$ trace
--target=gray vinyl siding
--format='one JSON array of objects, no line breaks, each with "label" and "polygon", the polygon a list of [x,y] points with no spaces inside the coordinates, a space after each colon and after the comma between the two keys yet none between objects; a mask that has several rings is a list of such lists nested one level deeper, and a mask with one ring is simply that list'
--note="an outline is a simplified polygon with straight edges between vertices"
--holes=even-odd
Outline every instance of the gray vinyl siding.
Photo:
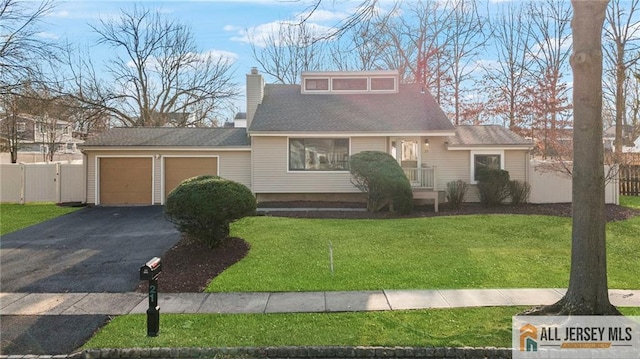
[{"label": "gray vinyl siding", "polygon": [[[199,156],[218,156],[218,176],[241,183],[251,189],[251,155],[250,151],[166,151],[159,150],[115,151],[93,151],[87,150],[86,164],[87,170],[86,187],[87,185],[87,203],[96,203],[96,157],[101,156],[121,157],[144,156],[178,156],[182,157]],[[153,198],[155,204],[160,204],[162,197],[162,158],[157,159],[153,158],[154,181],[153,186]]]},{"label": "gray vinyl siding", "polygon": [[[332,172],[288,171],[288,137],[261,137],[257,136],[252,138],[253,193],[356,193],[361,192],[350,183],[351,176],[348,171]],[[354,137],[350,139],[351,155],[366,150],[386,151],[386,137]]]}]

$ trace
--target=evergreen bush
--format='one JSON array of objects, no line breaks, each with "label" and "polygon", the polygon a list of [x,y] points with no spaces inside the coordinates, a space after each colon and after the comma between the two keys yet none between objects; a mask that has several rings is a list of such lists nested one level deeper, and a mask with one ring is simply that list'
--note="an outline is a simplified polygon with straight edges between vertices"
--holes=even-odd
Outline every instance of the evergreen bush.
[{"label": "evergreen bush", "polygon": [[232,222],[238,219],[255,214],[256,206],[256,199],[252,192],[242,184],[215,176],[206,175],[190,178],[184,181],[168,194],[165,206],[165,216],[176,226],[178,230],[188,235],[194,240],[203,242],[212,248],[220,244],[229,237],[229,227]]},{"label": "evergreen bush", "polygon": [[403,214],[407,214],[411,212],[413,208],[413,193],[409,181],[397,161],[390,155],[384,152],[376,151],[364,151],[350,156],[350,170],[352,177],[351,181],[359,189],[367,195],[367,210],[371,212],[376,212],[388,205],[389,210]]},{"label": "evergreen bush", "polygon": [[508,171],[499,169],[481,168],[478,174],[478,182],[477,186],[479,191],[481,203],[486,207],[494,206],[502,204],[509,196],[509,184],[510,180]]}]

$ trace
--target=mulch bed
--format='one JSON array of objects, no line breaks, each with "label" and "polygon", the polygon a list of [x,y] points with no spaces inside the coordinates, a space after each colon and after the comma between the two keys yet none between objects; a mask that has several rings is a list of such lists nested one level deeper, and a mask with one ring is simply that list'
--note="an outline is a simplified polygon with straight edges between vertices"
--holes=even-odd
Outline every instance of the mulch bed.
[{"label": "mulch bed", "polygon": [[[232,238],[213,250],[205,245],[192,241],[185,237],[166,253],[163,257],[163,271],[160,276],[159,283],[159,292],[164,293],[191,292],[202,292],[210,281],[229,267],[243,258],[249,251],[250,245],[241,238]],[[363,211],[294,211],[270,212],[265,215],[301,218],[374,219],[412,218],[459,215],[482,214],[497,214],[549,215],[567,217],[571,217],[571,204],[528,204],[520,206],[513,206],[507,205],[487,208],[475,203],[463,205],[461,209],[451,209],[444,204],[439,207],[440,211],[436,214],[431,207],[417,208],[411,215],[401,216],[386,212],[374,213]],[[303,202],[272,203],[270,208],[327,208],[354,207],[353,204],[337,203],[332,204]],[[623,220],[639,215],[640,211],[614,205],[606,205],[606,212],[607,221]],[[147,293],[147,282],[140,282],[137,291]]]}]

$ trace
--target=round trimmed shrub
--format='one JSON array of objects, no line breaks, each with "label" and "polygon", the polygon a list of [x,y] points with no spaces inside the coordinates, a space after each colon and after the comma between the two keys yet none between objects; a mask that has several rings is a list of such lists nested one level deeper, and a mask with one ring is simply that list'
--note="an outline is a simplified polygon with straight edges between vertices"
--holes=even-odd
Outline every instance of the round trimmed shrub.
[{"label": "round trimmed shrub", "polygon": [[350,156],[350,170],[352,177],[351,182],[358,188],[367,195],[367,209],[371,212],[376,212],[388,205],[390,211],[394,211],[402,214],[409,214],[413,208],[413,195],[410,183],[401,167],[395,159],[390,155],[384,152],[376,151],[364,151]]},{"label": "round trimmed shrub", "polygon": [[232,222],[241,218],[255,214],[256,206],[256,199],[250,190],[242,184],[216,176],[206,175],[187,179],[170,192],[167,198],[165,206],[165,215],[176,227],[179,231],[185,233],[194,240],[203,242],[212,248],[218,245],[229,237],[229,227]]}]

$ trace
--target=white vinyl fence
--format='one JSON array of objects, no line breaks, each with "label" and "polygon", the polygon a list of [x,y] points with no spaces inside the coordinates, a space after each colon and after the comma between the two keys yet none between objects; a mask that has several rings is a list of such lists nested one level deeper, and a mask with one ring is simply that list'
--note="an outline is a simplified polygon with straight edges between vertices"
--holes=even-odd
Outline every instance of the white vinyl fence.
[{"label": "white vinyl fence", "polygon": [[[566,173],[560,171],[558,166],[551,166],[547,163],[532,161],[530,164],[530,171],[529,182],[531,186],[531,191],[529,199],[529,203],[568,203],[572,202],[572,178]],[[605,203],[610,204],[619,204],[619,183],[617,171],[611,170],[609,166],[605,166],[604,170],[606,180],[605,191]]]},{"label": "white vinyl fence", "polygon": [[84,168],[83,164],[72,164],[51,163],[47,164],[0,164],[0,202],[7,203],[50,202],[60,203],[85,201]]}]

